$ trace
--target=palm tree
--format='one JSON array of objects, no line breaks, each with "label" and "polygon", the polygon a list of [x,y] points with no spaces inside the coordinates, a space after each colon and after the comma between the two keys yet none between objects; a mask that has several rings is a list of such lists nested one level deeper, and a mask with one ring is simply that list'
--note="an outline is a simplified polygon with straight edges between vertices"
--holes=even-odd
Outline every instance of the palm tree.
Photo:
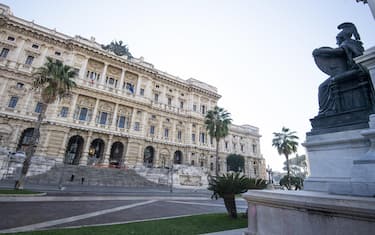
[{"label": "palm tree", "polygon": [[41,109],[36,122],[33,134],[31,138],[30,143],[26,150],[26,157],[24,161],[20,177],[15,184],[15,189],[22,189],[24,184],[24,180],[26,176],[29,169],[31,163],[31,159],[34,154],[36,150],[37,145],[39,141],[41,124],[45,116],[48,105],[56,101],[56,99],[60,99],[71,94],[72,88],[76,86],[76,83],[71,79],[77,76],[77,72],[71,67],[63,64],[61,61],[57,60],[55,61],[51,58],[47,57],[46,63],[41,67],[37,69],[35,73],[32,74],[33,80],[33,88],[41,92]]},{"label": "palm tree", "polygon": [[216,160],[215,175],[218,175],[218,168],[219,142],[221,138],[223,138],[228,135],[229,129],[229,124],[230,126],[232,120],[230,117],[230,113],[228,112],[224,109],[217,106],[215,106],[213,110],[208,111],[205,117],[205,124],[211,138],[215,138],[216,142]]},{"label": "palm tree", "polygon": [[214,199],[223,198],[225,206],[227,210],[229,216],[233,218],[237,218],[237,212],[236,208],[235,195],[242,193],[245,193],[248,189],[249,184],[250,186],[249,180],[246,176],[241,174],[237,172],[238,173],[232,173],[224,174],[221,176],[217,176],[209,177],[209,183],[208,190],[213,191],[211,198]]},{"label": "palm tree", "polygon": [[297,140],[300,139],[295,134],[297,133],[289,130],[291,129],[284,127],[283,127],[281,132],[279,133],[273,133],[274,137],[272,141],[272,146],[273,146],[278,149],[277,150],[280,156],[281,154],[285,155],[287,167],[288,189],[290,189],[291,183],[290,173],[289,160],[289,155],[297,152],[297,148],[298,144]]}]

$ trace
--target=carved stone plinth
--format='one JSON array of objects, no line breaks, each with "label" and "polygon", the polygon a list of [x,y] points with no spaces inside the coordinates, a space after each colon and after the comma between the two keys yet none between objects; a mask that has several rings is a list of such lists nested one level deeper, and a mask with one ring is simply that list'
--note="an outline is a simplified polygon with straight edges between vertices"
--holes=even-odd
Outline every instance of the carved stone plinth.
[{"label": "carved stone plinth", "polygon": [[354,234],[369,235],[375,231],[375,198],[371,198],[331,195],[321,192],[266,190],[250,190],[242,196],[248,201],[248,231],[244,234],[251,235],[263,235],[276,234],[280,235],[301,234],[307,235],[324,234],[331,234],[350,235]]}]

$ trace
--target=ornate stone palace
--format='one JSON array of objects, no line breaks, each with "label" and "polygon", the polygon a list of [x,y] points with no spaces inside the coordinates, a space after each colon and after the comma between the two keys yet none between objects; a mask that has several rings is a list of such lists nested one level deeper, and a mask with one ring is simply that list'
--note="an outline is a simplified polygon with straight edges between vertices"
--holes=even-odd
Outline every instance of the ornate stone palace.
[{"label": "ornate stone palace", "polygon": [[[85,165],[110,166],[133,168],[137,166],[156,167],[163,168],[175,164],[193,166],[214,172],[215,163],[215,141],[211,142],[204,125],[205,113],[216,105],[220,97],[215,87],[192,78],[186,80],[160,71],[143,59],[117,55],[110,51],[105,50],[93,37],[89,40],[79,36],[72,37],[14,16],[7,6],[0,4],[0,146],[5,147],[12,151],[21,150],[27,146],[40,108],[40,97],[32,88],[32,72],[46,62],[46,56],[58,60],[76,69],[79,75],[74,79],[77,85],[71,97],[62,99],[49,106],[41,130],[41,137],[35,155],[59,163],[63,162],[75,165]],[[220,142],[220,172],[226,172],[226,157],[233,152],[245,156],[245,172],[248,176],[265,178],[265,161],[260,152],[260,136],[258,128],[250,125],[231,125],[229,135]]]}]

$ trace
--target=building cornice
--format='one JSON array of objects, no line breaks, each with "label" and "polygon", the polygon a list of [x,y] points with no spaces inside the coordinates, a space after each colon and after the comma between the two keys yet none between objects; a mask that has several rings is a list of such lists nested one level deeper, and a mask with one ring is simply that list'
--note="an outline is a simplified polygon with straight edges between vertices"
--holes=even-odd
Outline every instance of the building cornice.
[{"label": "building cornice", "polygon": [[[184,80],[169,74],[160,71],[156,69],[150,68],[139,63],[133,62],[125,58],[117,56],[111,52],[101,49],[100,45],[94,41],[91,41],[79,36],[73,37],[63,34],[54,30],[49,29],[43,26],[36,24],[32,21],[27,21],[12,15],[2,13],[4,14],[0,14],[0,26],[4,27],[9,30],[35,38],[41,41],[61,47],[68,50],[80,52],[82,54],[90,56],[104,61],[108,61],[112,64],[135,72],[144,73],[152,78],[161,80],[168,83],[181,87],[187,90],[202,93],[216,99],[222,98],[217,92],[217,89],[209,85],[210,89],[205,89],[194,84],[189,83],[189,80]],[[3,4],[0,8],[4,6]]]}]

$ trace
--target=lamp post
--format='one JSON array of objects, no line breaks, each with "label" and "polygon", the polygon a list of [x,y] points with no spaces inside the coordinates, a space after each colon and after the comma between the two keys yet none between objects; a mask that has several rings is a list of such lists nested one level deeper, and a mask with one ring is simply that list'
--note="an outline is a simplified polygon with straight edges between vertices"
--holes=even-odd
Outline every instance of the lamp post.
[{"label": "lamp post", "polygon": [[268,180],[267,189],[274,189],[273,184],[272,177],[273,173],[272,168],[268,167],[270,166],[268,164],[266,171],[268,174]]},{"label": "lamp post", "polygon": [[174,171],[173,167],[174,163],[173,165],[173,158],[171,162],[170,173],[171,178],[170,185],[170,193],[173,193],[173,169]]}]

